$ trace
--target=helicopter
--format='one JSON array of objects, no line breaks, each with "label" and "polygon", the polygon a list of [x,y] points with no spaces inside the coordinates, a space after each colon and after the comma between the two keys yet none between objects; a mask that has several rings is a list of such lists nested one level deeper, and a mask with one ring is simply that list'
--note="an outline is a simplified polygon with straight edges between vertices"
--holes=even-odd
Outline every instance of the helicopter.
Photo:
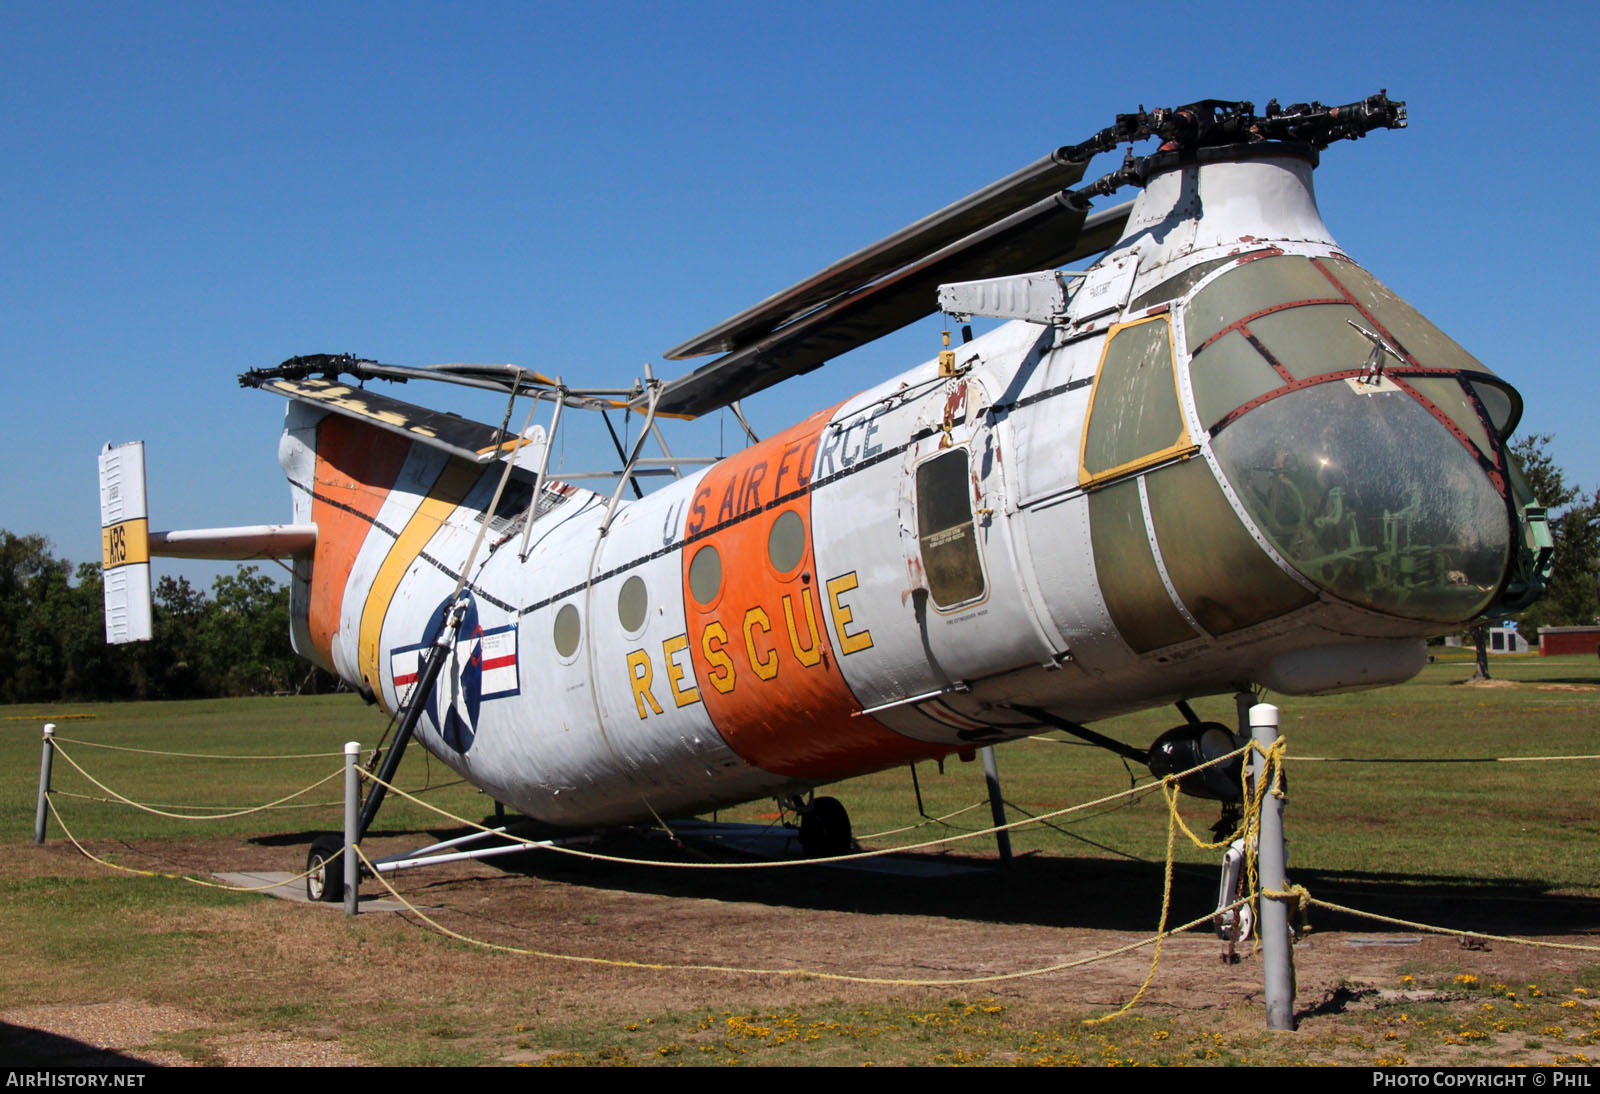
[{"label": "helicopter", "polygon": [[[240,383],[289,400],[279,452],[294,506],[288,525],[149,533],[139,441],[101,453],[108,640],[149,636],[149,556],[290,559],[293,648],[361,693],[399,723],[378,775],[387,782],[412,736],[460,775],[542,825],[587,830],[674,818],[769,796],[798,812],[805,850],[830,855],[850,845],[848,812],[816,788],[866,773],[1060,729],[1173,775],[1235,747],[1232,729],[1196,718],[1188,700],[1261,688],[1301,696],[1401,683],[1425,664],[1425,638],[1529,605],[1550,579],[1548,523],[1507,446],[1523,409],[1519,394],[1340,249],[1317,211],[1312,172],[1330,145],[1406,125],[1405,106],[1382,93],[1345,106],[1209,101],[1128,114],[666,351],[666,359],[716,358],[672,380],[646,373],[629,388],[585,388],[515,365],[394,366],[347,355],[306,355],[242,374]],[[738,401],[937,311],[964,325],[932,358],[762,440],[750,430]],[[639,422],[613,470],[554,475],[549,459],[564,413],[622,410]],[[431,410],[367,388],[374,381],[435,381],[499,393],[509,400],[499,427]],[[722,460],[673,455],[659,425],[728,408],[751,442]],[[1142,750],[1096,733],[1093,721],[1174,704],[1185,722]],[[1185,778],[1184,790],[1228,802],[1242,795],[1237,767]],[[1091,159],[1127,144],[1120,166],[1082,186]],[[361,833],[384,800],[380,783],[362,805]],[[517,400],[530,401],[523,429],[511,428]],[[1126,187],[1133,201],[1092,207]],[[973,338],[974,318],[1000,321]]]}]

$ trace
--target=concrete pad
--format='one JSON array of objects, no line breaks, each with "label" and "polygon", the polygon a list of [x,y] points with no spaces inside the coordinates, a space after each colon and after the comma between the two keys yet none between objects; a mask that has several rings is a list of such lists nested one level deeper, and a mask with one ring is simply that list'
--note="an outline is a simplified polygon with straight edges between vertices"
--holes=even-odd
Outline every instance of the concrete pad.
[{"label": "concrete pad", "polygon": [[[269,871],[220,873],[214,875],[218,880],[236,887],[254,889],[267,895],[299,903],[343,911],[343,902],[333,903],[312,902],[307,898],[303,879],[294,873]],[[405,906],[389,897],[385,894],[381,897],[363,895],[358,902],[359,912],[397,912],[406,910]]]}]

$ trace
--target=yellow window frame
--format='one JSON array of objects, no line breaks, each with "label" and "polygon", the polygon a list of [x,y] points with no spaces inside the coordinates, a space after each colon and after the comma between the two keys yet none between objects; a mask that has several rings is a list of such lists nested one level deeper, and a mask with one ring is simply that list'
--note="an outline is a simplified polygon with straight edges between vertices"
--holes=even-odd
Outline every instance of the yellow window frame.
[{"label": "yellow window frame", "polygon": [[[1111,482],[1173,459],[1187,459],[1198,451],[1198,445],[1190,438],[1187,416],[1177,378],[1174,340],[1169,314],[1162,314],[1113,325],[1109,330],[1098,365],[1080,440],[1078,475],[1080,486],[1090,490],[1097,489]],[[1107,358],[1116,338],[1129,329],[1151,323],[1164,323],[1168,350],[1168,365],[1180,427],[1178,438],[1171,445],[1098,472],[1090,472],[1086,465],[1087,450],[1094,411],[1096,407]]]}]

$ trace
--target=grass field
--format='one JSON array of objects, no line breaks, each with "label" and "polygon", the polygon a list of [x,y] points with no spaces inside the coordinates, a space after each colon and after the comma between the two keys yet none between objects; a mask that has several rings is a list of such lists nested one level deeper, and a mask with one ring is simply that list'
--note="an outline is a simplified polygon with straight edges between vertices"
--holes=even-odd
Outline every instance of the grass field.
[{"label": "grass field", "polygon": [[[30,845],[41,722],[55,720],[66,752],[112,789],[144,802],[225,809],[280,798],[336,770],[337,756],[277,761],[172,759],[70,743],[240,756],[337,753],[345,739],[372,744],[384,720],[351,697],[0,708],[0,822],[2,1013],[131,1001],[189,1016],[121,1047],[206,1063],[233,1058],[225,1046],[265,1038],[323,1045],[370,1063],[876,1063],[1485,1062],[1582,1063],[1600,1037],[1600,954],[1529,960],[1530,976],[1506,978],[1510,947],[1496,943],[1492,956],[1418,948],[1398,956],[1386,983],[1352,980],[1345,994],[1361,1004],[1312,1006],[1296,1035],[1263,1034],[1259,1010],[1228,1004],[1146,1006],[1108,1026],[1082,1027],[1095,1005],[943,990],[849,989],[701,977],[685,989],[685,973],[572,972],[532,958],[474,950],[392,915],[351,921],[282,902],[113,872],[76,856],[53,821],[45,849]],[[1322,899],[1449,926],[1600,943],[1599,761],[1493,762],[1504,758],[1600,754],[1600,664],[1593,658],[1495,658],[1496,687],[1464,685],[1469,661],[1432,664],[1412,683],[1378,693],[1280,701],[1291,757],[1288,829],[1292,877]],[[965,882],[961,900],[993,899],[994,914],[874,882],[832,883],[810,869],[796,882],[658,881],[661,870],[465,867],[444,881],[415,874],[410,891],[477,912],[476,926],[525,947],[575,950],[585,945],[651,961],[653,916],[739,937],[804,936],[813,912],[1019,931],[1019,951],[1044,928],[1146,933],[1156,923],[1168,824],[1158,795],[1013,834],[1018,866],[1002,880]],[[337,779],[283,811],[183,823],[112,804],[58,756],[55,800],[73,834],[112,860],[174,873],[246,868],[296,869],[312,834],[339,828]],[[998,761],[1012,818],[1098,797],[1131,783],[1120,759],[1053,736],[1002,747]],[[884,847],[987,826],[987,808],[885,838],[867,836],[918,822],[909,774],[901,769],[835,786],[865,844]],[[982,767],[953,761],[918,768],[925,813],[937,817],[982,800]],[[398,779],[456,815],[484,818],[491,804],[416,749]],[[1174,917],[1202,914],[1214,894],[1216,853],[1180,847]],[[400,845],[451,825],[403,801],[386,805],[376,838]],[[1158,710],[1095,727],[1142,747],[1180,719]],[[965,862],[993,856],[987,835],[943,852]],[[1371,932],[1378,928],[1321,912],[1319,930]],[[1196,703],[1203,718],[1232,721],[1231,698]],[[0,1024],[0,1051],[14,1057],[22,1019]],[[1198,831],[1215,819],[1215,807],[1194,801],[1184,814]],[[723,813],[721,820],[766,820],[770,801]],[[719,951],[715,937],[694,950],[708,961]],[[1112,994],[1131,995],[1143,973]]]}]

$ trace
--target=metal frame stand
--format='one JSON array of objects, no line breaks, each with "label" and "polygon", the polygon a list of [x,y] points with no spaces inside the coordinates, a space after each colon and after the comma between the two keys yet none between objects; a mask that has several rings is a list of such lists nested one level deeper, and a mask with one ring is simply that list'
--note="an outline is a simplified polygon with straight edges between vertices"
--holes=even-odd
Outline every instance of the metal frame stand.
[{"label": "metal frame stand", "polygon": [[[993,746],[989,745],[980,749],[984,768],[987,791],[994,825],[999,829],[1007,823],[1003,798]],[[1012,860],[1012,854],[1009,831],[1003,829],[996,833],[997,847],[1002,867],[1009,867]]]}]

